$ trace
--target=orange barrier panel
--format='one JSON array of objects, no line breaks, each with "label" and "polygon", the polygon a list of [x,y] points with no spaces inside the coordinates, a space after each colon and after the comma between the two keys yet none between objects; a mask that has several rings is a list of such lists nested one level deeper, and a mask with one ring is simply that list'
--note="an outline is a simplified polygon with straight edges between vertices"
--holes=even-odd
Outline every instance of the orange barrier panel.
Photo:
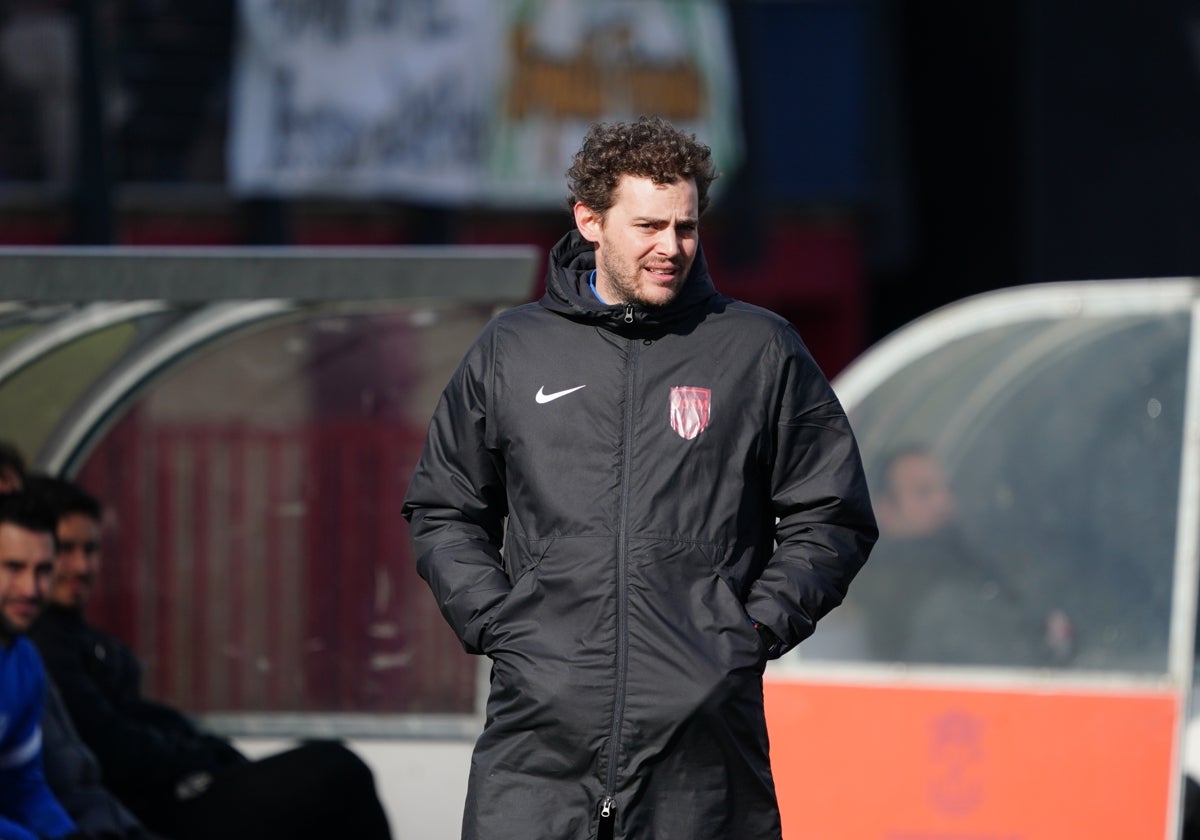
[{"label": "orange barrier panel", "polygon": [[1180,700],[1174,692],[974,688],[789,682],[769,678],[765,687],[772,757],[786,840],[1068,840],[1075,838],[1126,840],[1165,840]]}]

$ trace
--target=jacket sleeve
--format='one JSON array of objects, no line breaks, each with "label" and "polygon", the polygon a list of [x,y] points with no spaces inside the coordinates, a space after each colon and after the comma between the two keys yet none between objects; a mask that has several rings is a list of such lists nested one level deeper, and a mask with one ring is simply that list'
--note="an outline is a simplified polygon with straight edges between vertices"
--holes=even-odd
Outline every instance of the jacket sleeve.
[{"label": "jacket sleeve", "polygon": [[36,833],[37,838],[56,838],[63,837],[75,831],[75,825],[51,791],[43,776],[40,753],[21,765],[0,769],[0,812],[15,820],[19,825]]},{"label": "jacket sleeve", "polygon": [[55,796],[83,831],[105,836],[122,837],[141,836],[145,831],[141,824],[103,784],[100,766],[95,757],[76,732],[55,684],[48,679],[42,723],[43,737],[43,767],[45,776]]},{"label": "jacket sleeve", "polygon": [[402,514],[410,522],[418,572],[427,581],[443,615],[469,653],[483,653],[483,635],[494,611],[512,589],[500,557],[504,518],[507,512],[504,465],[497,449],[489,447],[491,399],[493,330],[485,330],[466,356],[443,393],[430,425],[424,449],[408,488]]},{"label": "jacket sleeve", "polygon": [[145,715],[137,686],[127,685],[124,693],[128,699],[119,700],[105,687],[106,681],[96,672],[96,668],[113,668],[128,678],[132,669],[118,665],[118,660],[133,659],[134,653],[114,639],[107,639],[105,662],[97,662],[88,638],[97,644],[101,636],[76,638],[68,633],[50,632],[55,628],[35,627],[36,639],[47,667],[77,732],[102,766],[106,785],[116,790],[132,789],[171,791],[180,779],[195,772],[214,770],[225,763],[208,739],[189,725],[164,725],[162,720]]},{"label": "jacket sleeve", "polygon": [[37,656],[31,652],[29,661],[32,671],[28,676],[34,689],[30,695],[31,701],[7,722],[6,744],[0,751],[0,814],[13,821],[16,825],[0,823],[6,834],[0,833],[0,837],[8,836],[21,837],[20,828],[28,830],[31,836],[43,838],[61,838],[75,831],[76,826],[50,790],[43,773],[41,720],[45,681]]},{"label": "jacket sleeve", "polygon": [[777,420],[770,469],[771,510],[777,518],[774,553],[750,591],[745,608],[754,619],[770,628],[782,642],[781,654],[812,634],[817,622],[842,601],[854,576],[866,561],[878,535],[858,447],[847,418],[830,385],[793,329],[787,328],[778,338]]}]

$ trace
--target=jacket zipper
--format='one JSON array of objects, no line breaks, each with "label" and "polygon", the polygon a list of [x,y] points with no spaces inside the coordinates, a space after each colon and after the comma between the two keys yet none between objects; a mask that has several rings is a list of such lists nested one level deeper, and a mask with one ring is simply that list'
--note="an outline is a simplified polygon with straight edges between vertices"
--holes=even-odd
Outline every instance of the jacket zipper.
[{"label": "jacket zipper", "polygon": [[[627,576],[628,532],[627,528],[630,491],[630,472],[633,460],[634,397],[639,348],[636,342],[629,341],[625,402],[623,470],[621,486],[621,504],[618,535],[617,628],[616,677],[612,730],[610,734],[609,760],[605,792],[602,798],[599,812],[601,819],[612,819],[615,808],[614,796],[621,730],[623,722],[627,676],[627,659],[628,655],[627,634],[628,613],[626,599],[628,583]],[[632,320],[632,305],[627,305],[626,320]]]}]

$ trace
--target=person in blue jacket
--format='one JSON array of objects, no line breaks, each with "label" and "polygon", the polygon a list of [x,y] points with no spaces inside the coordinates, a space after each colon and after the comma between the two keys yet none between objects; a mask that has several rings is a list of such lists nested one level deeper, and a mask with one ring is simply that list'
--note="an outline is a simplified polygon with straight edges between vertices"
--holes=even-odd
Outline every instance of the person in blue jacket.
[{"label": "person in blue jacket", "polygon": [[41,726],[46,680],[40,656],[25,634],[42,609],[54,561],[54,537],[55,519],[52,511],[25,493],[0,494],[0,840],[33,840],[68,837],[76,833],[76,826],[54,796],[44,779],[41,749],[42,739]]}]

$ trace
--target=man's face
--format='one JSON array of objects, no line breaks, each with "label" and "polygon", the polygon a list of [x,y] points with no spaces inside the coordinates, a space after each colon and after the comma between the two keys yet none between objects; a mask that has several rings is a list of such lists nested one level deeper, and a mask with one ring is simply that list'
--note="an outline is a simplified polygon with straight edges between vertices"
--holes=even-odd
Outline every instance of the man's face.
[{"label": "man's face", "polygon": [[10,467],[0,467],[0,493],[13,493],[23,490],[23,483],[20,474],[14,469]]},{"label": "man's face", "polygon": [[74,609],[82,609],[86,604],[98,573],[100,558],[100,524],[86,514],[76,512],[61,516],[58,521],[56,559],[50,594],[51,602],[61,606]]},{"label": "man's face", "polygon": [[610,303],[635,303],[651,307],[665,306],[677,296],[691,268],[698,249],[698,195],[694,179],[681,180],[666,184],[656,184],[649,178],[623,175],[618,183],[613,204],[603,218],[581,203],[575,206],[576,223],[584,237],[595,244],[597,268],[596,286],[601,298]]},{"label": "man's face", "polygon": [[32,531],[11,523],[0,523],[0,639],[7,643],[27,631],[40,612],[44,603],[54,562],[54,545],[52,533]]},{"label": "man's face", "polygon": [[956,507],[947,475],[936,459],[926,454],[910,454],[899,458],[892,466],[889,476],[890,491],[880,504],[880,524],[892,537],[917,538],[932,536],[950,524],[956,515]]}]

